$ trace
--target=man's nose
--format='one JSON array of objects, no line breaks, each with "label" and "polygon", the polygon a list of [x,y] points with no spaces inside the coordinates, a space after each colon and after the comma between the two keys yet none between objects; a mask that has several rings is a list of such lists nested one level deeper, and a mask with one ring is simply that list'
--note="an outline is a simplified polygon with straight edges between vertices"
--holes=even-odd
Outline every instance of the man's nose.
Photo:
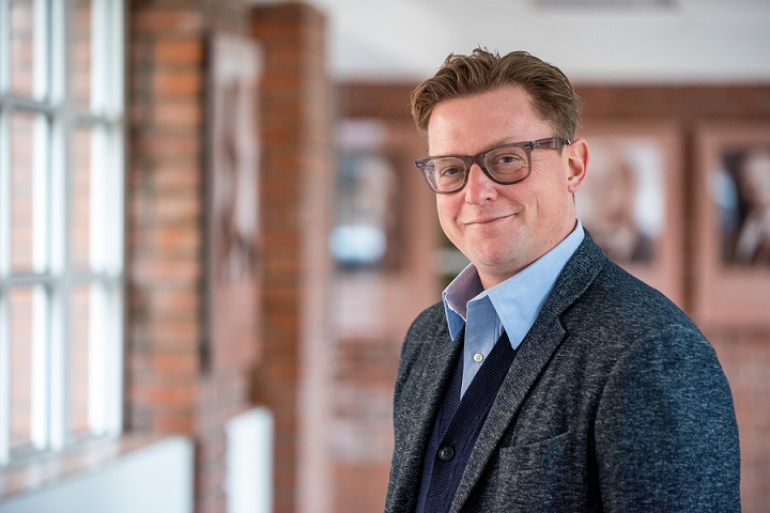
[{"label": "man's nose", "polygon": [[467,182],[464,191],[467,203],[475,204],[479,204],[487,200],[496,198],[498,184],[491,180],[478,164],[473,163],[468,173]]}]

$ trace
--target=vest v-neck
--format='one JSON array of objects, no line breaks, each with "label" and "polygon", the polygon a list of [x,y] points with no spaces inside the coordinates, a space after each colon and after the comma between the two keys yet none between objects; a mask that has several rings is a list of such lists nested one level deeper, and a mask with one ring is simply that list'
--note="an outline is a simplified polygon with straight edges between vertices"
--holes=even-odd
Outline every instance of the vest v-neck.
[{"label": "vest v-neck", "polygon": [[514,358],[515,353],[505,332],[503,332],[462,398],[460,394],[463,370],[462,351],[456,362],[430,437],[423,463],[421,484],[416,513],[438,513],[448,511],[473,447],[498,392]]}]

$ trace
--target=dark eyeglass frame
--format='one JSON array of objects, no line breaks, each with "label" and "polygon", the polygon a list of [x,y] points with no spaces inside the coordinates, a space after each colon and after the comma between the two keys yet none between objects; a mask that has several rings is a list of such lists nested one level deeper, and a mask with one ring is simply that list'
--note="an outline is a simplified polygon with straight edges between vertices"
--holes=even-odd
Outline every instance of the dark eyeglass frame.
[{"label": "dark eyeglass frame", "polygon": [[[531,173],[531,152],[536,149],[550,149],[559,150],[564,146],[573,143],[571,139],[556,137],[551,137],[532,141],[514,142],[497,146],[474,156],[458,155],[452,155],[430,156],[415,160],[415,164],[422,174],[431,189],[438,194],[450,194],[462,190],[468,182],[469,171],[474,163],[480,167],[487,177],[496,183],[503,185],[510,185],[524,181]],[[524,149],[527,159],[527,171],[524,176],[512,181],[506,181],[498,179],[490,172],[485,163],[486,156],[501,149],[513,147]],[[436,186],[432,181],[427,170],[427,165],[430,161],[443,158],[456,158],[462,161],[465,166],[462,183],[457,188],[450,190],[437,190]]]}]

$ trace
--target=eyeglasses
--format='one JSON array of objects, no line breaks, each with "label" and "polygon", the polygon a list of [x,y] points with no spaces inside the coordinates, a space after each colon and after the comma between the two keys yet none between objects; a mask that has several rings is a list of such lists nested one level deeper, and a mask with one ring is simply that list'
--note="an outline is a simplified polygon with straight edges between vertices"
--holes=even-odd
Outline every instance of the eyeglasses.
[{"label": "eyeglasses", "polygon": [[422,173],[431,189],[438,194],[447,194],[459,191],[467,184],[470,167],[476,163],[490,179],[496,183],[504,185],[514,184],[525,180],[531,172],[531,165],[530,154],[535,148],[560,150],[564,145],[569,145],[572,141],[568,139],[552,137],[533,141],[511,143],[498,146],[475,156],[453,155],[426,157],[415,161],[415,165]]}]

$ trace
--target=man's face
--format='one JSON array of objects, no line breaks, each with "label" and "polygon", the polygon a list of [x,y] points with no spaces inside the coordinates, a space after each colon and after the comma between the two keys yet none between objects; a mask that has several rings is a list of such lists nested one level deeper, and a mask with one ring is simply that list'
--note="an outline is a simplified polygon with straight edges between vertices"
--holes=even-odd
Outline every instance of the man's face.
[{"label": "man's face", "polygon": [[[525,181],[511,185],[499,185],[490,180],[475,163],[470,170],[467,185],[459,192],[436,196],[439,219],[445,234],[477,268],[484,288],[488,288],[512,276],[557,245],[574,229],[576,220],[572,195],[582,183],[588,158],[587,146],[581,139],[560,151],[536,148],[531,154],[531,174]],[[537,115],[526,92],[520,87],[504,86],[490,92],[442,101],[434,107],[428,126],[429,155],[475,155],[505,143],[536,140],[555,136],[552,127]]]}]

